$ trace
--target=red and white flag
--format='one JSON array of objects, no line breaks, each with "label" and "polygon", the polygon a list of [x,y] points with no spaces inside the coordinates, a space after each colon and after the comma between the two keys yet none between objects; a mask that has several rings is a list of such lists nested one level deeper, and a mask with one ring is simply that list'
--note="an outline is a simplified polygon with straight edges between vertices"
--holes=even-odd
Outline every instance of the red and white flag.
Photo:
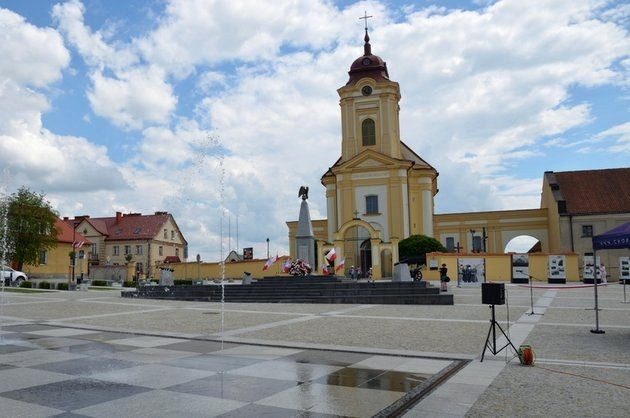
[{"label": "red and white flag", "polygon": [[75,248],[77,249],[82,247],[85,241],[83,240],[79,241],[74,241],[73,244],[73,248]]},{"label": "red and white flag", "polygon": [[337,265],[335,268],[335,270],[336,272],[340,270],[344,269],[345,263],[345,259],[342,259]]},{"label": "red and white flag", "polygon": [[322,267],[322,272],[324,275],[328,275],[329,273],[329,268],[327,264],[323,264]]},{"label": "red and white flag", "polygon": [[336,248],[334,248],[330,250],[325,257],[329,262],[329,263],[333,263],[337,256],[335,249]]},{"label": "red and white flag", "polygon": [[275,263],[278,258],[279,257],[273,257],[265,261],[265,265],[263,267],[263,271],[267,270],[270,267]]},{"label": "red and white flag", "polygon": [[284,273],[288,273],[290,271],[292,264],[291,259],[288,258],[285,262],[283,266],[283,271]]}]

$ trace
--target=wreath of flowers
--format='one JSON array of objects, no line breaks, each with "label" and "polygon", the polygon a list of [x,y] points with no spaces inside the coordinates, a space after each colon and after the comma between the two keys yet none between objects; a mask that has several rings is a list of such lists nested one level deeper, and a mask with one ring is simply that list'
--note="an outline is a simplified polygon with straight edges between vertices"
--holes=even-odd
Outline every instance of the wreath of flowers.
[{"label": "wreath of flowers", "polygon": [[297,260],[291,263],[291,266],[288,273],[294,276],[306,276],[310,274],[312,270],[311,266],[307,263],[304,261],[300,259]]}]

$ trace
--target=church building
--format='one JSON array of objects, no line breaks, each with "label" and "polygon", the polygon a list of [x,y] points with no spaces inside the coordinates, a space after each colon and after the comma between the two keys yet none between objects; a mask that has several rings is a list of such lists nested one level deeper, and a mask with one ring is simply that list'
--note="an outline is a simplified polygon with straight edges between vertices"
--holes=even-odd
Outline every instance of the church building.
[{"label": "church building", "polygon": [[[419,156],[401,140],[399,118],[400,85],[390,79],[386,63],[379,56],[372,54],[369,36],[366,28],[364,42],[364,53],[352,63],[347,84],[337,90],[340,98],[342,141],[340,158],[322,175],[321,182],[326,187],[327,220],[313,221],[314,235],[322,245],[318,245],[317,258],[321,262],[325,253],[334,247],[339,259],[344,259],[346,270],[353,265],[365,272],[372,267],[374,277],[391,276],[393,262],[398,260],[398,242],[408,236],[418,234],[433,236],[433,198],[437,192],[437,170]],[[289,221],[290,239],[294,243],[295,224]]]},{"label": "church building", "polygon": [[[439,240],[449,251],[463,254],[503,254],[510,241],[518,237],[526,236],[538,241],[534,249],[539,253],[588,255],[588,247],[576,242],[582,230],[588,232],[587,238],[630,220],[630,169],[592,170],[586,172],[544,173],[541,190],[541,204],[539,208],[513,210],[439,214],[434,214],[434,198],[438,191],[437,183],[438,171],[401,140],[399,117],[400,85],[390,79],[387,66],[381,57],[373,54],[366,27],[362,55],[351,64],[347,83],[338,89],[341,118],[341,156],[322,176],[321,181],[326,193],[327,219],[312,220],[312,231],[315,241],[315,270],[321,273],[325,255],[334,248],[336,255],[335,266],[341,270],[340,261],[344,260],[343,270],[335,273],[344,274],[353,266],[365,274],[371,267],[373,278],[391,277],[394,265],[398,260],[398,242],[412,235],[425,235]],[[586,209],[576,212],[582,218],[574,218],[566,209],[587,196],[598,197],[597,210],[585,203]],[[296,259],[297,221],[288,221],[290,257]],[[615,268],[619,254],[611,252],[611,258],[605,261]],[[564,195],[559,190],[562,179]],[[617,192],[609,194],[611,186]]]}]

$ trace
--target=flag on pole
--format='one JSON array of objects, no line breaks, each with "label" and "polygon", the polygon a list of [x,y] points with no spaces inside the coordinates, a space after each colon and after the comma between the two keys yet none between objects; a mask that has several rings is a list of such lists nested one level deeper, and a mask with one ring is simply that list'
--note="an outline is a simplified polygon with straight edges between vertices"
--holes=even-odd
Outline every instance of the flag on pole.
[{"label": "flag on pole", "polygon": [[335,248],[334,248],[330,250],[325,257],[329,262],[329,263],[333,263],[337,256],[336,253]]},{"label": "flag on pole", "polygon": [[329,268],[327,264],[323,264],[322,267],[322,272],[324,275],[328,275],[329,273]]},{"label": "flag on pole", "polygon": [[85,241],[83,240],[79,241],[74,241],[73,244],[73,248],[75,248],[77,249],[82,247]]},{"label": "flag on pole", "polygon": [[288,273],[290,271],[292,263],[290,257],[289,259],[288,257],[283,266],[283,271],[284,273]]},{"label": "flag on pole", "polygon": [[337,265],[335,269],[336,272],[340,270],[344,269],[345,263],[345,259],[342,259]]},{"label": "flag on pole", "polygon": [[275,263],[278,258],[279,257],[271,257],[271,258],[266,261],[265,260],[265,264],[263,267],[263,271],[270,269],[268,268],[274,265],[272,264]]}]

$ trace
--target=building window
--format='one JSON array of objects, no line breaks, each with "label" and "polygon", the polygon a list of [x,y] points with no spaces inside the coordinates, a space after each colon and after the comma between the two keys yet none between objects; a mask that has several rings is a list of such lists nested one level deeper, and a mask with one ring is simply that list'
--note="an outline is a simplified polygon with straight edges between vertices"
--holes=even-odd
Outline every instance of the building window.
[{"label": "building window", "polygon": [[366,214],[377,214],[379,213],[378,204],[378,196],[374,195],[370,195],[365,197],[366,205]]},{"label": "building window", "polygon": [[371,119],[367,119],[362,122],[362,145],[365,146],[375,145],[376,141],[375,130],[375,122]]},{"label": "building window", "polygon": [[163,232],[163,238],[166,239],[168,238],[168,233],[167,229],[164,229]]},{"label": "building window", "polygon": [[175,236],[175,234],[174,230],[171,230],[171,240],[174,240]]},{"label": "building window", "polygon": [[179,257],[179,248],[176,248],[175,251],[175,256],[178,257]]},{"label": "building window", "polygon": [[142,249],[142,245],[136,245],[136,255],[142,255],[143,251]]},{"label": "building window", "polygon": [[582,237],[592,237],[593,235],[593,226],[591,225],[582,225]]},{"label": "building window", "polygon": [[131,246],[129,245],[125,245],[125,255],[127,255],[131,254]]},{"label": "building window", "polygon": [[161,246],[159,246],[158,251],[159,256],[163,256],[163,247]]},{"label": "building window", "polygon": [[90,245],[90,253],[93,255],[97,255],[97,245],[93,243],[93,244]]},{"label": "building window", "polygon": [[120,253],[119,248],[120,247],[116,245],[114,246],[113,247],[113,252],[112,252],[114,256],[118,256]]},{"label": "building window", "polygon": [[47,264],[47,251],[43,250],[45,251],[40,251],[39,256],[39,263],[40,265],[44,265]]},{"label": "building window", "polygon": [[477,252],[477,253],[481,252],[482,248],[482,237],[480,236],[473,236],[473,252]]},{"label": "building window", "polygon": [[143,273],[143,263],[141,262],[137,262],[136,265],[136,272],[139,274]]},{"label": "building window", "polygon": [[455,250],[455,245],[454,238],[452,237],[447,237],[445,241],[446,245],[445,246],[448,251],[452,251],[451,252]]}]

